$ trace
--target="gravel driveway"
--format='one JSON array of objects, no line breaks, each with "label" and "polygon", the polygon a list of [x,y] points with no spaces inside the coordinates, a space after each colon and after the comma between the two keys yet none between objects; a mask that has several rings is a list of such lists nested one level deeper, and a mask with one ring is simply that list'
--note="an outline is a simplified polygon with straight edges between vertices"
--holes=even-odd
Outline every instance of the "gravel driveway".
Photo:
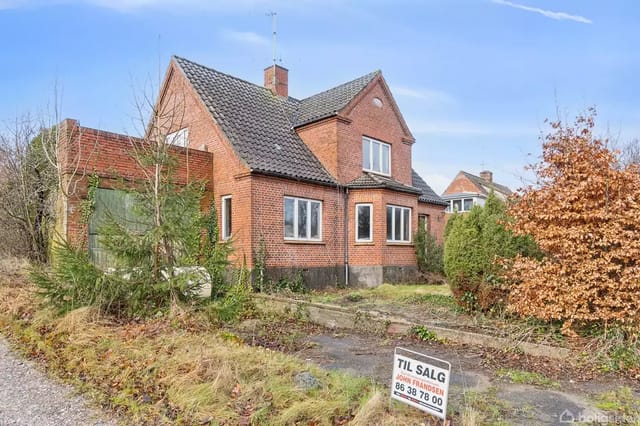
[{"label": "gravel driveway", "polygon": [[116,422],[109,420],[98,410],[94,408],[83,398],[74,393],[74,388],[56,382],[49,378],[42,372],[36,369],[31,362],[22,359],[13,353],[4,339],[0,335],[0,425],[27,425],[50,426],[85,425],[115,426]]}]

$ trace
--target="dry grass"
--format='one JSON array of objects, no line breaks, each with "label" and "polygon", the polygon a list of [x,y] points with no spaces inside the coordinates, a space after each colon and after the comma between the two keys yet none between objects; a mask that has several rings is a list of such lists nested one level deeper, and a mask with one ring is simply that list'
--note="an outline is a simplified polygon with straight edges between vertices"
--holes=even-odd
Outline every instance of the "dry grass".
[{"label": "dry grass", "polygon": [[0,258],[0,285],[9,286],[14,286],[23,284],[25,274],[29,267],[29,263],[26,259],[11,257],[7,258]]},{"label": "dry grass", "polygon": [[402,302],[412,301],[428,295],[443,296],[451,296],[450,288],[446,285],[400,285],[384,284],[372,289],[346,290],[337,290],[329,292],[319,293],[312,294],[312,300],[321,302],[332,303],[346,298],[347,300],[356,301],[362,300],[371,302],[372,301]]},{"label": "dry grass", "polygon": [[[343,424],[354,418],[356,424],[419,424],[424,422],[424,415],[389,403],[369,380],[334,372],[328,372],[290,356],[262,348],[250,347],[228,341],[200,313],[177,306],[165,317],[137,323],[117,324],[100,315],[92,308],[79,308],[62,317],[56,317],[52,310],[40,308],[33,287],[28,285],[12,286],[0,285],[0,330],[28,355],[44,361],[52,372],[78,386],[115,411],[125,414],[134,424],[193,424],[212,421],[217,424],[309,424],[320,425]],[[294,375],[308,370],[321,383],[317,389],[305,390],[295,388]]]}]

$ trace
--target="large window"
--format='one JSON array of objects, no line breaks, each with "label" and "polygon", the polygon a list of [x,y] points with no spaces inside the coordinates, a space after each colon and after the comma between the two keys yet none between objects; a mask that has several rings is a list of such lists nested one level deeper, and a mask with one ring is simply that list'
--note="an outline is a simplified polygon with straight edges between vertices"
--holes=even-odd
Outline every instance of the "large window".
[{"label": "large window", "polygon": [[317,241],[321,240],[322,232],[322,202],[320,201],[290,197],[284,197],[284,215],[285,239],[298,240],[308,240]]},{"label": "large window", "polygon": [[387,224],[387,242],[410,242],[411,228],[411,209],[406,207],[387,205],[387,216],[386,220]]},{"label": "large window", "polygon": [[356,242],[373,242],[372,227],[373,223],[372,218],[372,204],[356,204]]},{"label": "large window", "polygon": [[189,133],[188,128],[184,128],[174,132],[166,135],[166,142],[169,144],[182,147],[187,147],[189,143]]},{"label": "large window", "polygon": [[362,147],[363,159],[363,170],[388,175],[390,175],[390,145],[367,137],[363,137]]},{"label": "large window", "polygon": [[231,196],[223,196],[222,199],[222,237],[225,241],[230,238],[232,234],[232,200]]}]

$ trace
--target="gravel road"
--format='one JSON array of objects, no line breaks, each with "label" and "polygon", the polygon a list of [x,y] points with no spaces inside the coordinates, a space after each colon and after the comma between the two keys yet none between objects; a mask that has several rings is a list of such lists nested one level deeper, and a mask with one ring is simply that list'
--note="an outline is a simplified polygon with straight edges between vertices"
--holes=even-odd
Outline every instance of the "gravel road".
[{"label": "gravel road", "polygon": [[73,388],[56,382],[49,378],[42,372],[36,369],[31,362],[22,359],[11,351],[6,341],[0,335],[0,426],[13,425],[63,426],[80,425],[115,426],[117,422],[107,419],[105,415],[91,406],[85,399],[75,394]]}]

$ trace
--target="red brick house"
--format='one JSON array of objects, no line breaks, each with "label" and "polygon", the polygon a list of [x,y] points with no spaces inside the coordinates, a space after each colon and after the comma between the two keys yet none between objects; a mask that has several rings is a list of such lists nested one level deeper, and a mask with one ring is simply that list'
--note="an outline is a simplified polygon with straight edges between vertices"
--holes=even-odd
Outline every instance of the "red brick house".
[{"label": "red brick house", "polygon": [[[245,259],[251,269],[258,245],[263,241],[267,251],[266,268],[273,279],[302,269],[307,284],[313,287],[347,283],[351,286],[374,286],[386,282],[415,281],[417,269],[412,237],[420,225],[442,240],[445,203],[412,168],[412,146],[415,140],[405,122],[380,71],[374,72],[302,100],[288,96],[288,70],[276,65],[265,68],[263,87],[178,57],[172,57],[159,95],[158,110],[171,103],[179,103],[181,120],[166,130],[184,161],[180,176],[206,178],[220,213],[221,238],[233,238],[236,259]],[[95,163],[93,169],[108,177],[108,166]],[[126,144],[122,141],[119,149],[125,150]]]},{"label": "red brick house", "polygon": [[467,212],[475,205],[483,206],[487,197],[492,191],[499,199],[506,200],[513,193],[509,188],[493,181],[493,175],[492,171],[484,170],[477,176],[461,170],[445,190],[441,197],[447,204],[446,213],[461,212]]}]

